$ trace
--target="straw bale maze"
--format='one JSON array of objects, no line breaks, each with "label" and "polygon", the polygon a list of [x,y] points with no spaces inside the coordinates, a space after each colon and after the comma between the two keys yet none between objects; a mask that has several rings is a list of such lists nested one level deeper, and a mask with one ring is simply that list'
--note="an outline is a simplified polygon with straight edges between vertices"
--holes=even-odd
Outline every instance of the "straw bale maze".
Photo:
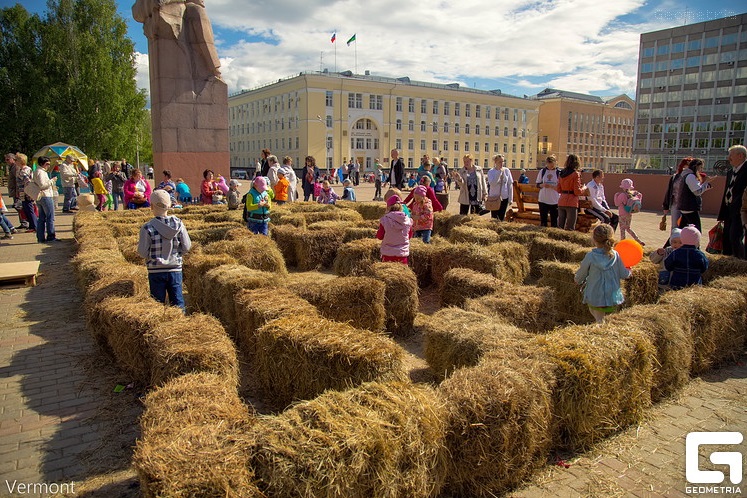
[{"label": "straw bale maze", "polygon": [[626,308],[600,327],[594,324],[572,279],[574,272],[590,245],[589,235],[438,213],[433,244],[412,243],[410,266],[378,262],[378,241],[373,237],[384,205],[368,203],[327,206],[296,202],[272,211],[271,238],[251,235],[242,225],[239,212],[210,207],[187,207],[179,213],[196,244],[184,267],[188,316],[150,299],[145,268],[135,250],[138,230],[150,212],[79,213],[73,223],[80,250],[73,262],[78,282],[85,292],[87,321],[97,341],[135,381],[150,387],[134,461],[145,496],[400,497],[494,496],[520,484],[555,451],[578,452],[641,419],[649,406],[679,390],[691,378],[743,353],[746,333],[747,266],[729,257],[712,257],[706,287],[657,295],[657,268],[643,261],[625,284]]}]

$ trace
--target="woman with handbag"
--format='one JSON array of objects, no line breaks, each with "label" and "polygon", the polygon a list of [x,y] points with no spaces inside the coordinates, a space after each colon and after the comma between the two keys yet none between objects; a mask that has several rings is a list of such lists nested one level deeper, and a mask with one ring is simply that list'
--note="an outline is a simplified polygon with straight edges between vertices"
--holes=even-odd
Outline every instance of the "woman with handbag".
[{"label": "woman with handbag", "polygon": [[38,158],[38,167],[33,173],[32,178],[27,189],[27,194],[31,197],[36,199],[39,209],[39,215],[37,223],[37,240],[39,243],[56,241],[55,226],[54,227],[55,200],[57,193],[54,184],[49,177],[47,171],[51,164],[49,158],[45,157]]},{"label": "woman with handbag", "polygon": [[126,209],[136,209],[146,207],[150,207],[150,202],[151,188],[149,182],[143,179],[142,172],[138,169],[134,169],[131,176],[124,185],[124,200]]},{"label": "woman with handbag", "polygon": [[460,191],[458,199],[460,206],[460,215],[467,215],[473,213],[483,215],[489,212],[484,206],[484,201],[486,200],[488,192],[485,177],[481,170],[475,167],[473,158],[471,154],[465,154],[463,158],[464,167],[453,174],[454,180]]},{"label": "woman with handbag", "polygon": [[502,154],[493,155],[493,168],[489,170],[487,174],[488,196],[485,206],[491,213],[491,217],[503,221],[508,206],[512,204],[513,200],[513,179],[510,170],[504,166],[505,158]]}]

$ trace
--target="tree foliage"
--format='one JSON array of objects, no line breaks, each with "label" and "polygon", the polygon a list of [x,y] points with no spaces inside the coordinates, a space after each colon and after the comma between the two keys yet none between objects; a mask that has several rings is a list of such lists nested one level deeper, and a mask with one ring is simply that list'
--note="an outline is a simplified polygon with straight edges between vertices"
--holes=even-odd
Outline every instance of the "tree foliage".
[{"label": "tree foliage", "polygon": [[150,131],[145,92],[136,89],[136,69],[133,42],[128,38],[126,22],[118,15],[115,0],[49,0],[44,18],[30,14],[20,5],[0,10],[0,102],[7,111],[0,119],[0,125],[6,132],[0,139],[0,151],[24,151],[31,154],[44,145],[59,141],[77,145],[91,157],[102,158],[135,157],[136,147],[142,152],[145,144],[150,145]]}]

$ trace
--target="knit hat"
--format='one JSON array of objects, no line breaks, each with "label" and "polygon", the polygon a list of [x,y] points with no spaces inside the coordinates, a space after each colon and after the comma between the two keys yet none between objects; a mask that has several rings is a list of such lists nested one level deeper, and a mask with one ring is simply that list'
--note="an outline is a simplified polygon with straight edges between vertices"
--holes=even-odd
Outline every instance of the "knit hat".
[{"label": "knit hat", "polygon": [[399,196],[395,195],[392,195],[387,201],[386,203],[387,207],[391,207],[395,204],[400,203],[402,202]]},{"label": "knit hat", "polygon": [[265,178],[261,176],[259,176],[254,179],[254,187],[257,191],[261,193],[267,190],[267,182]]},{"label": "knit hat", "polygon": [[164,190],[156,190],[152,192],[150,200],[151,204],[151,208],[155,216],[160,216],[158,217],[166,216],[168,210],[171,206],[171,198],[168,192]]},{"label": "knit hat", "polygon": [[418,186],[413,189],[413,194],[417,196],[426,196],[427,194],[427,190],[425,186],[421,185]]},{"label": "knit hat", "polygon": [[632,180],[626,178],[621,181],[620,188],[624,190],[630,190],[634,188],[634,185]]},{"label": "knit hat", "polygon": [[673,228],[670,235],[670,241],[674,239],[680,239],[681,241],[681,229],[677,228]]},{"label": "knit hat", "polygon": [[689,225],[682,229],[680,238],[681,238],[683,245],[692,245],[698,247],[700,243],[701,234],[698,230],[694,225]]}]

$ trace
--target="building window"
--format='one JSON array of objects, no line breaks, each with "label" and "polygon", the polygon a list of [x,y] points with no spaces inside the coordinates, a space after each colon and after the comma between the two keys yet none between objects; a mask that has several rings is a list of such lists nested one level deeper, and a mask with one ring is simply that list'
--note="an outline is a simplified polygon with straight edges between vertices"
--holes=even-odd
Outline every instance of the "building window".
[{"label": "building window", "polygon": [[458,141],[454,141],[454,151],[459,151],[459,143]]},{"label": "building window", "polygon": [[408,158],[407,165],[408,168],[412,168],[413,166],[413,160],[412,158]]},{"label": "building window", "polygon": [[402,97],[397,97],[396,100],[396,111],[401,112],[402,110],[402,106],[403,102],[402,101]]},{"label": "building window", "polygon": [[509,131],[508,127],[504,127],[504,137],[508,137],[509,135]]},{"label": "building window", "polygon": [[444,132],[447,133],[449,132],[449,124],[450,123],[446,122],[444,124]]},{"label": "building window", "polygon": [[495,131],[494,135],[496,136],[500,136],[500,128],[499,126],[495,126]]},{"label": "building window", "polygon": [[414,140],[412,139],[408,139],[408,150],[412,151],[413,149],[414,151]]},{"label": "building window", "polygon": [[460,103],[455,103],[454,106],[455,112],[454,110],[454,115],[456,116],[460,116],[460,111],[461,113],[460,107]]},{"label": "building window", "polygon": [[480,135],[480,125],[475,125],[475,133],[476,135]]},{"label": "building window", "polygon": [[448,142],[449,141],[445,140],[443,142],[443,150],[446,151],[448,150]]},{"label": "building window", "polygon": [[422,151],[426,150],[426,141],[425,139],[421,139],[420,144],[420,148]]},{"label": "building window", "polygon": [[432,143],[432,150],[434,151],[438,150],[438,142],[437,140],[433,140]]},{"label": "building window", "polygon": [[509,119],[509,108],[505,108],[504,111],[503,116],[506,121]]},{"label": "building window", "polygon": [[395,148],[399,150],[401,150],[402,146],[402,142],[401,139],[397,138],[395,141]]},{"label": "building window", "polygon": [[516,169],[516,160],[514,159],[512,159],[511,164],[511,169]]},{"label": "building window", "polygon": [[465,141],[464,146],[464,150],[465,152],[469,152],[470,148],[469,146],[469,142]]},{"label": "building window", "polygon": [[421,108],[420,110],[421,114],[426,114],[427,112],[427,100],[423,99],[421,101]]},{"label": "building window", "polygon": [[439,103],[436,99],[435,101],[434,99],[432,107],[432,112],[434,115],[439,113]]},{"label": "building window", "polygon": [[402,130],[402,121],[401,119],[397,119],[396,122],[396,130]]},{"label": "building window", "polygon": [[494,143],[494,151],[495,153],[499,153],[499,145],[496,141],[496,143]]},{"label": "building window", "polygon": [[444,102],[443,110],[444,110],[443,114],[445,115],[449,115],[450,113],[450,102]]},{"label": "building window", "polygon": [[503,145],[503,153],[507,153],[508,151],[508,145],[509,144],[505,143]]},{"label": "building window", "polygon": [[520,151],[521,153],[525,153],[525,144],[522,143],[520,147]]},{"label": "building window", "polygon": [[514,109],[513,112],[513,122],[517,122],[518,120],[518,109]]},{"label": "building window", "polygon": [[489,145],[490,145],[487,141],[484,145],[484,152],[489,153],[489,149],[490,149]]},{"label": "building window", "polygon": [[369,109],[374,110],[382,110],[383,108],[383,96],[381,95],[370,95],[369,98]]},{"label": "building window", "polygon": [[420,127],[421,132],[425,132],[426,130],[426,122],[421,120]]},{"label": "building window", "polygon": [[327,136],[326,143],[326,147],[329,151],[330,150],[333,148],[333,137],[331,136]]},{"label": "building window", "polygon": [[454,133],[460,133],[460,127],[459,123],[455,123],[454,126]]},{"label": "building window", "polygon": [[363,108],[362,101],[362,94],[360,93],[349,93],[349,107],[352,108],[356,108],[361,109]]},{"label": "building window", "polygon": [[[327,128],[332,128],[333,124],[333,119],[331,115],[327,115],[326,118],[326,124]],[[290,128],[290,125],[289,126]]]},{"label": "building window", "polygon": [[408,131],[414,131],[414,122],[413,120],[409,120],[408,125]]},{"label": "building window", "polygon": [[490,128],[489,126],[485,126],[484,132],[485,130],[485,135],[488,136],[490,135]]},{"label": "building window", "polygon": [[465,134],[470,134],[470,126],[468,122],[466,125],[465,123]]},{"label": "building window", "polygon": [[432,121],[432,131],[433,133],[437,133],[438,131],[438,123],[434,121],[433,123]]},{"label": "building window", "polygon": [[480,148],[479,146],[479,142],[475,142],[474,144],[474,148],[475,152],[479,152]]},{"label": "building window", "polygon": [[414,113],[415,105],[413,97],[408,100],[408,112],[413,113]]},{"label": "building window", "polygon": [[481,107],[480,105],[476,105],[475,108],[475,117],[477,118],[481,118]]},{"label": "building window", "polygon": [[325,103],[326,107],[333,107],[333,92],[331,91],[326,91],[325,98]]},{"label": "building window", "polygon": [[466,104],[465,107],[465,116],[467,117],[471,117],[471,104]]}]

